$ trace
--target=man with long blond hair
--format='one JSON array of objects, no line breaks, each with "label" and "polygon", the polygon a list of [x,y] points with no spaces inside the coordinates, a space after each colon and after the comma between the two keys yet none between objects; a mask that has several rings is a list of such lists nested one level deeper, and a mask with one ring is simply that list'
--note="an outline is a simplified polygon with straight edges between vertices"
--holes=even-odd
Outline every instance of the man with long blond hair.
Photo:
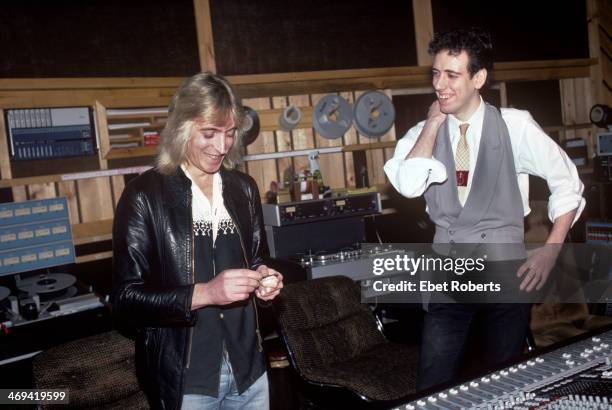
[{"label": "man with long blond hair", "polygon": [[243,127],[243,109],[228,82],[220,76],[210,73],[201,73],[187,79],[172,98],[167,123],[162,133],[156,167],[142,174],[127,185],[118,204],[113,227],[113,302],[114,312],[120,324],[136,331],[136,366],[139,379],[152,407],[170,409],[244,408],[249,409],[268,409],[268,385],[255,305],[255,301],[269,301],[278,295],[283,285],[281,274],[262,264],[266,249],[259,192],[252,178],[234,169],[238,156]]}]

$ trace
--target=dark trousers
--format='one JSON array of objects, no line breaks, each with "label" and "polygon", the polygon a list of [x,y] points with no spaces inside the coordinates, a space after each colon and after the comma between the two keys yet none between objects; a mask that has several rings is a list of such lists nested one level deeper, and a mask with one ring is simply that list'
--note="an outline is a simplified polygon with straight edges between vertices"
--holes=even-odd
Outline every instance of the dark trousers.
[{"label": "dark trousers", "polygon": [[531,304],[460,304],[430,304],[429,309],[425,317],[421,346],[421,352],[417,382],[417,391],[442,383],[447,382],[456,377],[465,348],[470,326],[476,317],[483,326],[484,335],[482,364],[487,368],[518,356],[523,352],[528,331]]}]

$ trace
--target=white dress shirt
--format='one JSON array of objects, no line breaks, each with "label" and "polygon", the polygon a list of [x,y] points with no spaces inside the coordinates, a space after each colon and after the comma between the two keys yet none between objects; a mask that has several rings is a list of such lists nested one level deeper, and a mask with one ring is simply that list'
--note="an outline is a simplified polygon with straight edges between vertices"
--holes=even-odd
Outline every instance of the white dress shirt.
[{"label": "white dress shirt", "polygon": [[[584,188],[574,164],[567,155],[537,124],[528,111],[506,108],[501,108],[501,115],[508,128],[518,183],[525,215],[529,214],[529,183],[528,174],[540,177],[546,180],[551,193],[548,204],[548,217],[552,222],[559,216],[576,209],[575,223],[586,205],[582,195]],[[424,126],[425,120],[410,129],[404,137],[398,141],[393,158],[389,159],[384,166],[385,173],[396,190],[406,197],[411,198],[421,196],[431,183],[443,183],[447,178],[447,172],[443,163],[434,158],[417,158],[405,159],[415,144]],[[466,136],[470,153],[470,165],[466,196],[469,195],[477,160],[484,118],[485,105],[481,98],[480,105],[468,121],[461,121],[451,114],[447,116],[451,144],[454,156],[459,139],[459,125],[466,122],[470,124]]]}]

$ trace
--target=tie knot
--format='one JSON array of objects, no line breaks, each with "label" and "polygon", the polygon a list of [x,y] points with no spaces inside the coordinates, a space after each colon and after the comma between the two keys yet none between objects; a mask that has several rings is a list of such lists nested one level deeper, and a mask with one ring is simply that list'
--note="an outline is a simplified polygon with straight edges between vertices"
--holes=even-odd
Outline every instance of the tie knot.
[{"label": "tie knot", "polygon": [[460,130],[460,134],[461,136],[465,136],[468,128],[469,127],[469,123],[464,123],[459,126]]}]

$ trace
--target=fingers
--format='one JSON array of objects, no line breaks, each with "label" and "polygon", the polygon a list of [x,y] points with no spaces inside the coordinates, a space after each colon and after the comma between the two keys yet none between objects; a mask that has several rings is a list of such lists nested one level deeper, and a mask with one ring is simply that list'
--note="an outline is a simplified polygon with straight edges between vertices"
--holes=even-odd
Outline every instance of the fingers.
[{"label": "fingers", "polygon": [[528,259],[526,262],[521,265],[517,271],[517,277],[522,277],[530,268],[530,263],[531,263]]},{"label": "fingers", "polygon": [[527,273],[520,285],[520,290],[525,290],[526,292],[530,292],[534,290],[539,290],[543,287],[546,282],[548,277],[548,273],[546,270],[538,269],[533,266],[527,271]]},{"label": "fingers", "polygon": [[535,287],[539,280],[537,274],[532,274],[528,273],[524,280],[522,282],[520,286],[520,290],[525,290],[523,291],[529,292]]},{"label": "fingers", "polygon": [[267,268],[267,274],[266,276],[272,275],[276,276],[278,280],[282,282],[283,278],[283,275],[279,272],[271,268]]},{"label": "fingers", "polygon": [[520,285],[519,289],[522,290],[526,290],[528,293],[532,287],[535,286],[534,283],[537,282],[537,277],[535,273],[535,271],[531,270],[528,269],[526,274]]},{"label": "fingers", "polygon": [[223,275],[229,278],[239,278],[246,277],[251,278],[257,280],[259,280],[265,275],[261,272],[248,269],[229,269],[222,272],[222,276]]},{"label": "fingers", "polygon": [[[248,269],[228,269],[217,275],[216,279],[222,281],[223,292],[229,303],[236,301],[247,299],[251,293],[255,292],[258,297],[264,300],[270,300],[278,295],[283,286],[283,276],[279,272],[264,265],[260,265],[256,271]],[[262,286],[262,279],[271,276],[276,276],[276,284],[272,287],[268,287]]]},{"label": "fingers", "polygon": [[535,289],[537,291],[541,290],[545,283],[547,278],[542,277],[542,280],[540,280]]}]

